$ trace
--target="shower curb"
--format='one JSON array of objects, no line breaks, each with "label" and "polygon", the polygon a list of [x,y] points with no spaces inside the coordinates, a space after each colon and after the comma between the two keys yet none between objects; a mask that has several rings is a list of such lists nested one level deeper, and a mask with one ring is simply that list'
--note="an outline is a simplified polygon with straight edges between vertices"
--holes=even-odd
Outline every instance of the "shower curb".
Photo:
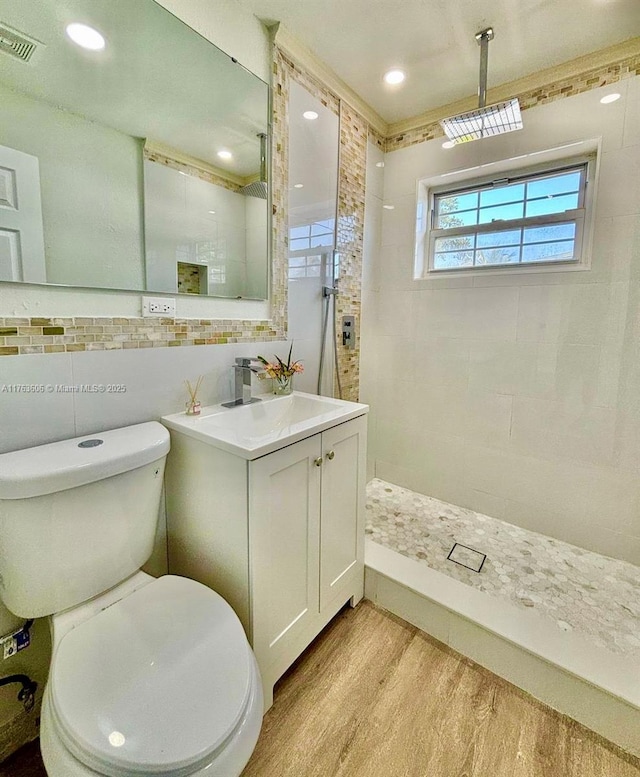
[{"label": "shower curb", "polygon": [[493,597],[367,539],[365,543],[365,597],[377,605],[391,612],[525,691],[552,708],[572,718],[633,755],[640,756],[640,685],[634,657],[617,655],[595,645],[587,645],[574,633],[562,632],[545,618]]}]

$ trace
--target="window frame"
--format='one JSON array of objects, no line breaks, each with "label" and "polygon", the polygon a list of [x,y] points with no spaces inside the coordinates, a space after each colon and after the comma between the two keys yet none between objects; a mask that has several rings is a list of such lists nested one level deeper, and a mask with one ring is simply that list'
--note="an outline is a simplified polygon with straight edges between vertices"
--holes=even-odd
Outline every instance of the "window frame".
[{"label": "window frame", "polygon": [[[424,256],[423,273],[415,279],[444,274],[457,274],[509,272],[533,272],[538,271],[588,269],[587,245],[594,203],[594,186],[596,163],[596,151],[578,156],[558,159],[545,163],[501,171],[497,169],[491,174],[430,187],[427,181],[421,181],[419,185],[427,195],[420,198],[425,208],[424,218],[426,225],[422,230]],[[561,213],[519,218],[451,228],[435,228],[436,212],[436,201],[444,196],[451,196],[489,189],[492,183],[514,184],[561,173],[570,170],[580,170],[581,176],[578,197],[578,207]],[[509,262],[490,264],[474,264],[470,266],[438,268],[434,267],[436,239],[444,237],[469,236],[528,227],[537,227],[570,222],[576,226],[573,258],[561,260],[545,260]],[[417,249],[421,241],[419,219],[417,225]],[[520,251],[524,245],[521,234]]]}]

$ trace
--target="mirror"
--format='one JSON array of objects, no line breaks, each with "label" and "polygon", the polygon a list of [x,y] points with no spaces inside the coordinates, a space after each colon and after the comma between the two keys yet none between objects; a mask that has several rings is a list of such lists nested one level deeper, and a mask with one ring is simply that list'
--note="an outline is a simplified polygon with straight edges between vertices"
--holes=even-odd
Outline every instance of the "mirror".
[{"label": "mirror", "polygon": [[261,299],[267,298],[270,233],[267,183],[269,86],[152,0],[0,0],[0,281]]}]

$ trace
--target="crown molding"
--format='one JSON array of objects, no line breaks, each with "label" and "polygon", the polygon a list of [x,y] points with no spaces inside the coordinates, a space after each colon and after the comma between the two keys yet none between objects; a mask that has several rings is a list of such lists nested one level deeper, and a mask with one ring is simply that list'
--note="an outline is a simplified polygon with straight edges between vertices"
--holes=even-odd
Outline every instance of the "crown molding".
[{"label": "crown molding", "polygon": [[373,129],[384,136],[388,133],[389,127],[388,123],[350,87],[327,65],[308,48],[292,35],[282,23],[276,23],[269,28],[273,42],[297,64],[322,83],[340,99],[345,101],[365,119]]},{"label": "crown molding", "polygon": [[[621,43],[588,54],[553,67],[542,70],[521,78],[489,89],[487,95],[487,104],[500,102],[530,91],[547,87],[551,84],[580,76],[590,71],[609,66],[627,58],[640,55],[640,37],[635,37]],[[388,125],[387,138],[438,122],[442,119],[477,108],[478,95],[472,95],[457,101],[431,109],[421,114]]]},{"label": "crown molding", "polygon": [[186,153],[152,139],[145,139],[144,146],[145,151],[152,154],[155,153],[165,156],[181,164],[198,169],[205,173],[209,173],[234,185],[241,187],[253,182],[259,179],[259,175],[254,174],[249,176],[244,177],[222,169],[204,160],[192,156]]}]

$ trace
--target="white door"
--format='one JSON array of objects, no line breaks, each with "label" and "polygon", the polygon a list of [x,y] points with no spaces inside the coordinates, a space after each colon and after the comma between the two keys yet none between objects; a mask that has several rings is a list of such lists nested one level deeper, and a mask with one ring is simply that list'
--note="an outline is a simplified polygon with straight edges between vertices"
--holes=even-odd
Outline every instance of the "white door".
[{"label": "white door", "polygon": [[337,598],[344,595],[344,590],[362,586],[363,574],[364,508],[363,503],[366,454],[366,416],[337,426],[322,433],[322,444],[324,463],[322,469],[320,555],[320,608],[323,612],[327,606],[332,606]]},{"label": "white door", "polygon": [[321,455],[321,436],[317,435],[249,463],[250,505],[249,514],[251,589],[253,628],[253,646],[261,668],[266,675],[270,667],[287,668],[307,644],[309,632],[318,616],[320,490],[321,467],[316,463]]},{"label": "white door", "polygon": [[0,145],[0,280],[8,280],[28,282],[46,282],[46,277],[39,168],[39,162],[37,157]]}]

